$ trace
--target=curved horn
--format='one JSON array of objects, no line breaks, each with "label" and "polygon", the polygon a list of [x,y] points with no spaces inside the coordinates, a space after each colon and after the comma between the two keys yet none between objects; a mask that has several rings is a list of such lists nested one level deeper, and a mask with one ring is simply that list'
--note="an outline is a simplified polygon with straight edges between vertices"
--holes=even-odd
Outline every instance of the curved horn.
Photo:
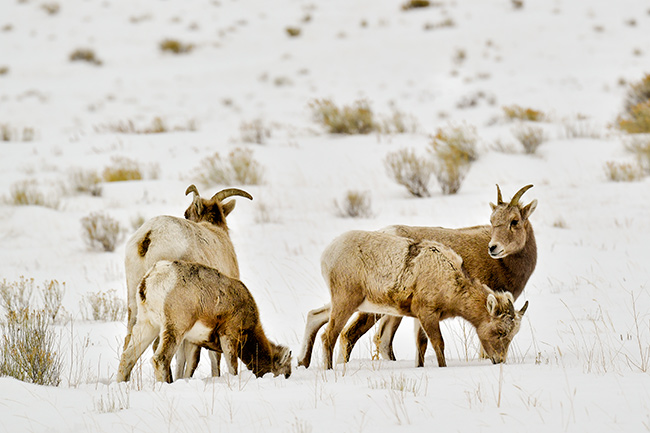
[{"label": "curved horn", "polygon": [[533,187],[533,184],[522,187],[516,194],[515,194],[511,200],[509,205],[511,206],[515,206],[519,204],[519,201],[522,195],[529,189]]},{"label": "curved horn", "polygon": [[502,195],[498,184],[496,184],[497,190],[497,205],[503,204],[504,203],[502,199]]},{"label": "curved horn", "polygon": [[250,200],[253,200],[253,197],[247,192],[240,189],[234,188],[229,188],[220,191],[216,193],[213,197],[220,201],[222,201],[227,198],[233,196],[239,196],[244,197]]},{"label": "curved horn", "polygon": [[200,197],[200,195],[197,188],[194,184],[191,184],[186,190],[185,195],[187,195],[191,192],[195,193],[194,194],[194,198],[199,197]]},{"label": "curved horn", "polygon": [[512,302],[513,301],[509,301],[508,309],[508,313],[510,317],[515,318],[516,316],[516,314],[514,306]]},{"label": "curved horn", "polygon": [[529,303],[527,300],[521,310],[518,311],[518,313],[520,317],[523,316],[526,311],[528,307]]}]

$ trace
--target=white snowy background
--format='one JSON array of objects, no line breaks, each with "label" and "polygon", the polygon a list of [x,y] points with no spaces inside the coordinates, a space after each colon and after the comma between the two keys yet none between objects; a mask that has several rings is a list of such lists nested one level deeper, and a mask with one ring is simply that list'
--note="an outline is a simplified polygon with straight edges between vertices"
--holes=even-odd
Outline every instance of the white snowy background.
[{"label": "white snowy background", "polygon": [[[66,282],[63,305],[71,320],[55,326],[64,362],[60,387],[44,387],[0,377],[0,431],[5,432],[235,432],[540,431],[650,431],[650,252],[650,181],[610,182],[603,171],[606,161],[634,162],[624,146],[627,138],[611,126],[623,108],[627,82],[639,80],[650,71],[650,4],[645,0],[526,0],[520,10],[507,0],[444,0],[434,7],[402,12],[400,1],[204,0],[183,1],[105,0],[1,0],[0,15],[0,121],[17,139],[0,143],[0,279],[17,282],[20,277]],[[264,169],[264,184],[244,187],[255,201],[240,199],[228,220],[245,284],[255,296],[268,337],[299,351],[307,311],[329,301],[319,268],[320,253],[335,236],[350,229],[378,229],[390,224],[460,227],[487,223],[498,183],[507,199],[525,184],[535,184],[522,201],[540,201],[531,219],[538,243],[538,265],[516,307],[531,302],[506,364],[496,366],[477,357],[476,338],[463,338],[468,328],[459,318],[443,325],[449,368],[440,369],[431,350],[422,369],[415,368],[411,319],[404,321],[395,341],[397,361],[373,360],[371,332],[360,340],[349,364],[323,371],[319,338],[310,369],[295,368],[291,378],[255,378],[249,371],[210,379],[205,358],[193,379],[167,384],[154,383],[148,350],[130,384],[115,383],[126,322],[94,322],[82,314],[83,299],[88,293],[114,291],[125,300],[124,241],[111,253],[89,249],[82,236],[80,219],[99,210],[118,220],[130,235],[134,220],[165,214],[181,216],[191,200],[183,192],[196,178],[201,161],[219,151],[223,156],[236,147],[249,148]],[[480,153],[458,194],[444,197],[433,179],[430,198],[417,199],[389,178],[383,162],[389,152],[412,147],[426,157],[431,134],[450,125],[476,126]],[[342,106],[364,98],[380,118],[398,110],[417,120],[416,133],[330,136],[312,118],[309,102],[327,97]],[[548,138],[535,155],[497,152],[495,142],[518,146],[501,107],[515,104],[548,114],[542,125]],[[101,197],[69,193],[70,173],[80,169],[102,171],[117,156],[140,161],[145,180],[102,184]],[[336,206],[350,189],[369,192],[374,216],[362,219],[340,218]],[[157,116],[171,128],[195,123],[195,130],[150,134],[111,133],[106,126],[131,121],[138,128],[148,127]],[[12,186],[27,180],[46,196],[51,206],[17,206],[9,203]],[[258,119],[271,131],[265,144],[244,143],[240,126]],[[160,52],[159,43],[167,37],[195,45],[191,53],[176,55]],[[76,48],[92,48],[102,65],[68,60]],[[199,187],[205,197],[228,185],[213,185]],[[286,27],[300,27],[300,36],[288,37]],[[42,5],[60,5],[59,13],[49,14]],[[33,129],[33,140],[23,141],[20,135]],[[584,132],[577,139],[567,132],[570,127]],[[435,27],[450,19],[454,27]]]}]

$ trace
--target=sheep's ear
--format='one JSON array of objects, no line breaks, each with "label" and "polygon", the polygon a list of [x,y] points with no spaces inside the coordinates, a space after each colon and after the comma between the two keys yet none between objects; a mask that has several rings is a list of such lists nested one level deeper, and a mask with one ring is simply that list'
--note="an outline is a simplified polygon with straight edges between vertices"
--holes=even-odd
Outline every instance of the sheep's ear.
[{"label": "sheep's ear", "polygon": [[504,292],[504,294],[513,305],[514,303],[514,298],[511,292]]},{"label": "sheep's ear", "polygon": [[497,207],[498,206],[490,202],[490,206],[492,211],[494,211]]},{"label": "sheep's ear", "polygon": [[491,316],[494,316],[497,309],[498,302],[496,298],[493,294],[489,294],[487,300],[487,302],[486,306],[488,311]]},{"label": "sheep's ear", "polygon": [[234,200],[230,200],[222,204],[223,211],[225,216],[227,217],[234,209],[236,204],[236,201]]},{"label": "sheep's ear", "polygon": [[530,216],[535,210],[537,206],[537,201],[536,199],[524,207],[522,209],[521,214],[523,219],[528,219]]}]

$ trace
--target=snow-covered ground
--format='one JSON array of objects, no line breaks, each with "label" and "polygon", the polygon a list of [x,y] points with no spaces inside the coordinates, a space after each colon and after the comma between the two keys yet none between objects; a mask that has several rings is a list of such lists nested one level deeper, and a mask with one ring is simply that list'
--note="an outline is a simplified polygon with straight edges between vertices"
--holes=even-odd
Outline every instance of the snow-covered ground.
[{"label": "snow-covered ground", "polygon": [[[63,305],[72,320],[55,326],[64,362],[60,387],[43,387],[0,377],[0,432],[232,431],[295,432],[436,430],[445,431],[650,431],[650,253],[650,180],[616,183],[607,180],[603,168],[607,161],[634,161],[624,149],[625,138],[610,126],[622,110],[626,83],[650,73],[650,7],[646,0],[526,0],[520,10],[505,0],[445,1],[426,9],[402,11],[399,1],[222,0],[218,1],[66,0],[52,16],[43,7],[57,2],[3,0],[0,4],[0,111],[0,123],[13,139],[0,145],[0,279],[11,282],[23,277],[67,283]],[[462,337],[468,328],[460,319],[443,322],[448,368],[438,368],[431,350],[424,368],[415,369],[411,320],[405,320],[396,337],[397,362],[374,360],[370,334],[360,340],[349,363],[324,372],[318,339],[311,369],[295,368],[291,378],[256,378],[249,372],[212,379],[204,360],[194,378],[169,384],[154,384],[149,350],[130,384],[114,383],[126,322],[86,321],[80,304],[88,293],[114,290],[125,299],[123,240],[112,254],[89,249],[82,236],[80,219],[93,212],[104,211],[132,233],[134,220],[165,214],[180,216],[191,201],[183,194],[189,183],[196,183],[199,163],[217,151],[224,155],[236,147],[250,148],[264,169],[264,184],[244,187],[255,199],[240,199],[228,220],[244,281],[256,298],[267,335],[298,353],[307,312],[329,300],[319,269],[320,253],[335,236],[350,229],[377,229],[390,224],[461,226],[487,224],[497,182],[507,198],[525,184],[535,184],[522,201],[540,201],[532,220],[538,244],[538,265],[516,307],[531,302],[506,364],[496,366],[477,358],[477,337]],[[387,176],[383,161],[389,152],[412,147],[425,156],[430,134],[447,125],[475,125],[479,139],[479,156],[458,194],[444,197],[432,180],[430,198],[415,199]],[[330,98],[341,106],[365,98],[380,118],[396,109],[418,120],[415,133],[329,136],[313,120],[308,105],[316,98]],[[543,111],[549,118],[542,124],[548,139],[533,156],[495,151],[495,142],[514,145],[513,123],[504,121],[502,107],[515,104]],[[81,169],[102,172],[116,156],[139,160],[147,178],[141,181],[104,183],[100,197],[69,193],[70,174]],[[336,207],[349,189],[369,192],[374,216],[363,219],[340,218]],[[15,206],[8,202],[13,185],[32,180],[51,206]],[[130,120],[138,130],[149,127],[157,116],[170,128],[195,129],[156,134],[111,133],[109,126]],[[259,119],[271,132],[264,145],[242,142],[241,125]],[[195,45],[190,54],[163,54],[157,45],[167,37]],[[102,65],[68,61],[77,48],[91,48]],[[225,185],[199,186],[206,197]],[[300,27],[300,36],[288,37],[286,27]],[[582,129],[582,138],[567,133],[568,128]]]}]

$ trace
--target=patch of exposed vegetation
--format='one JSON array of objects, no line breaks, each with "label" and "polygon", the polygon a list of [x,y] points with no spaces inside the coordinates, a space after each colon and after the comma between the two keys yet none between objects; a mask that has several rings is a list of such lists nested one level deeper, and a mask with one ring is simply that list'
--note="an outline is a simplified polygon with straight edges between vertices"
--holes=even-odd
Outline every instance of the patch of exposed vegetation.
[{"label": "patch of exposed vegetation", "polygon": [[646,74],[640,81],[629,84],[625,102],[625,111],[617,120],[617,126],[622,130],[631,134],[644,133],[650,133],[650,74]]},{"label": "patch of exposed vegetation", "polygon": [[412,149],[401,149],[401,150],[387,154],[384,162],[388,175],[397,183],[405,187],[412,196],[419,197],[428,197],[430,194],[428,187],[432,173],[432,164],[428,159],[420,156]]},{"label": "patch of exposed vegetation", "polygon": [[160,42],[159,45],[160,50],[165,53],[180,54],[185,54],[190,53],[194,49],[194,45],[190,43],[184,43],[179,41],[175,39],[168,38]]},{"label": "patch of exposed vegetation", "polygon": [[85,48],[76,48],[69,56],[69,60],[75,62],[75,61],[84,62],[99,66],[102,65],[102,60],[98,59],[93,49]]},{"label": "patch of exposed vegetation", "polygon": [[378,130],[379,126],[376,121],[374,114],[369,104],[366,100],[359,100],[355,102],[350,106],[337,107],[330,99],[318,99],[311,102],[309,106],[312,111],[314,120],[326,128],[329,133],[338,134],[368,134]]}]

